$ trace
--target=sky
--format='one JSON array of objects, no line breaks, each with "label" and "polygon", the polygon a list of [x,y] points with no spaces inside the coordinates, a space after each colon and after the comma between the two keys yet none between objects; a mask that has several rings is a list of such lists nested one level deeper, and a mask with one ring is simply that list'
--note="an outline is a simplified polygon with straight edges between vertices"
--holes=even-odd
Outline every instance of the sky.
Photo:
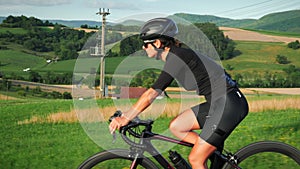
[{"label": "sky", "polygon": [[120,22],[126,18],[134,18],[137,16],[144,16],[135,18],[137,19],[145,20],[146,16],[150,18],[155,14],[170,15],[176,13],[186,13],[204,15],[212,15],[234,19],[258,19],[267,14],[277,12],[300,9],[300,0],[239,0],[158,0],[0,0],[0,16],[7,16],[12,15],[17,16],[24,15],[28,17],[31,16],[41,19],[81,20],[87,20],[100,21],[100,16],[96,14],[99,10],[99,8],[109,8],[110,15],[106,17],[109,22]]}]

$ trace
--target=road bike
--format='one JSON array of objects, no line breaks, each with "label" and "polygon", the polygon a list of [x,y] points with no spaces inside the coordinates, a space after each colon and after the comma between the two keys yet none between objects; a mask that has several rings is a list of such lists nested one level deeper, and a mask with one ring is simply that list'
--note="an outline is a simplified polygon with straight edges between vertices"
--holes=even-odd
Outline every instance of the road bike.
[{"label": "road bike", "polygon": [[[81,169],[99,168],[104,169],[138,169],[142,168],[149,169],[158,169],[162,168],[167,169],[186,169],[191,168],[187,162],[176,152],[169,150],[169,159],[163,156],[152,143],[153,140],[157,140],[163,142],[173,143],[180,146],[189,147],[193,147],[193,144],[192,144],[159,134],[153,133],[152,130],[153,120],[142,120],[138,118],[134,118],[128,125],[121,127],[119,131],[121,136],[125,143],[129,145],[129,149],[113,149],[100,152],[90,157],[81,164],[78,168]],[[290,168],[299,168],[300,164],[300,151],[294,147],[285,143],[272,141],[260,141],[248,145],[242,148],[235,153],[232,153],[223,149],[222,147],[217,149],[210,157],[210,169],[255,169],[260,167],[257,165],[264,165],[260,168]],[[117,111],[110,119],[121,116],[121,112]],[[286,163],[293,163],[292,166],[286,167]],[[145,155],[146,151],[151,157],[151,158]],[[273,164],[278,162],[283,162],[283,164]],[[173,153],[177,153],[175,157]]]}]

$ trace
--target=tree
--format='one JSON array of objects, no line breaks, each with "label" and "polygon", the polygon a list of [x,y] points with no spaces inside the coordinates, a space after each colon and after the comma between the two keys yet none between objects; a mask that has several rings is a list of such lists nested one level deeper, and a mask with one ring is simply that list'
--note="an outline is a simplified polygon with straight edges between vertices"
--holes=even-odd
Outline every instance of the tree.
[{"label": "tree", "polygon": [[203,31],[203,32],[211,42],[220,56],[221,61],[222,60],[226,60],[231,58],[235,56],[234,55],[235,45],[233,41],[226,36],[226,38],[223,33],[215,24],[211,23],[197,23],[194,25]]},{"label": "tree", "polygon": [[141,47],[143,44],[144,43],[140,40],[138,35],[134,35],[124,39],[124,40],[121,41],[120,46],[120,51],[119,55],[122,56],[127,56],[141,49]]},{"label": "tree", "polygon": [[289,61],[288,61],[287,57],[282,55],[277,55],[276,58],[277,63],[282,64],[287,64],[291,62]]},{"label": "tree", "polygon": [[141,86],[148,88],[151,87],[151,86],[155,81],[157,77],[157,74],[155,70],[151,69],[148,69],[144,70],[138,73],[133,79],[130,84],[130,86],[136,86],[134,87]]},{"label": "tree", "polygon": [[64,92],[63,95],[63,99],[72,99],[72,97],[71,93],[67,92]]},{"label": "tree", "polygon": [[52,91],[51,94],[52,98],[56,99],[60,99],[63,98],[61,93],[56,91]]},{"label": "tree", "polygon": [[63,30],[63,25],[55,24],[52,30],[40,28],[40,26],[54,25],[47,21],[44,23],[40,20],[36,18],[32,17],[28,18],[24,16],[17,17],[9,16],[3,22],[0,26],[9,27],[18,27],[26,29],[27,31],[26,33],[18,34],[14,34],[10,32],[1,33],[0,37],[6,38],[8,42],[14,42],[22,45],[26,48],[34,51],[41,52],[55,52],[56,55],[60,57],[61,60],[74,59],[78,57],[78,53],[77,52],[81,50],[86,41],[92,34],[72,29],[64,28]]},{"label": "tree", "polygon": [[41,39],[33,38],[31,39],[30,39],[24,42],[24,46],[28,49],[40,52],[46,52],[48,51],[45,44]]},{"label": "tree", "polygon": [[300,72],[300,68],[298,68],[294,65],[291,65],[287,68],[282,70],[284,71],[288,74],[292,74],[294,72]]},{"label": "tree", "polygon": [[87,26],[89,25],[85,24],[80,26],[81,28],[85,28],[85,29],[89,27]]},{"label": "tree", "polygon": [[288,43],[288,47],[294,49],[295,50],[300,48],[300,44],[298,40],[294,41],[296,42],[292,42]]},{"label": "tree", "polygon": [[41,75],[34,71],[31,71],[29,77],[29,81],[34,82],[42,82],[43,80],[41,76]]},{"label": "tree", "polygon": [[[34,17],[28,17],[21,15],[23,16],[14,16],[10,15],[4,20],[3,21],[3,26],[8,27],[20,27],[28,30],[32,28],[32,27],[39,26],[45,26],[45,25],[42,20],[38,19]],[[49,20],[46,24],[47,24],[46,26],[50,25],[49,24]]]},{"label": "tree", "polygon": [[287,75],[286,79],[287,85],[286,87],[300,87],[300,80],[299,82],[300,76],[300,68],[299,68],[294,65],[291,65],[286,69],[283,70],[287,73]]}]

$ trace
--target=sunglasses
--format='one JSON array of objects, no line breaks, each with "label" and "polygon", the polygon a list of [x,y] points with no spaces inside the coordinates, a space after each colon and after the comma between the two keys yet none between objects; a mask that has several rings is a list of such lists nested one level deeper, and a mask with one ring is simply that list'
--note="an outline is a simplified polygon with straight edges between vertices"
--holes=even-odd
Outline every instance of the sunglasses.
[{"label": "sunglasses", "polygon": [[156,47],[153,43],[157,40],[147,40],[143,42],[143,46],[144,48],[148,48],[148,45],[151,44],[155,49]]}]

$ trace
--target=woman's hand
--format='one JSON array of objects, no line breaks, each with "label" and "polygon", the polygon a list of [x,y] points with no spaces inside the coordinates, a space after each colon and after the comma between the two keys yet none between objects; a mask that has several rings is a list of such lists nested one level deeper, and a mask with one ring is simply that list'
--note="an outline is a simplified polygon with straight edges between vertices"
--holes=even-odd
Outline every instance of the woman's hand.
[{"label": "woman's hand", "polygon": [[129,119],[128,119],[124,116],[119,117],[113,118],[109,126],[110,133],[112,134],[116,131],[114,130],[119,130],[121,127],[126,125],[130,122]]},{"label": "woman's hand", "polygon": [[109,129],[112,135],[115,131],[120,129],[120,127],[127,125],[130,121],[130,120],[135,118],[136,117],[152,103],[153,101],[160,93],[154,89],[150,88],[145,92],[143,94],[134,106],[128,111],[124,113],[123,113],[121,117],[117,117],[113,118],[109,126]]}]

